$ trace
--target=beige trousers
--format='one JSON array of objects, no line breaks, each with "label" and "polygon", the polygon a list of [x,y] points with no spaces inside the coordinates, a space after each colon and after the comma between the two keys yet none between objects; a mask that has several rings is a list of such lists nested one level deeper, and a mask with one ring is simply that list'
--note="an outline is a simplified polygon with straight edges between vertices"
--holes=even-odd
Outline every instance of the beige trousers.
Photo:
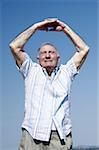
[{"label": "beige trousers", "polygon": [[37,140],[33,140],[33,139],[29,133],[24,128],[22,131],[22,136],[19,148],[18,150],[71,150],[72,148],[72,137],[70,135],[67,137],[66,137],[65,141],[62,141],[60,140],[58,135],[57,132],[52,132],[50,142],[42,142]]}]

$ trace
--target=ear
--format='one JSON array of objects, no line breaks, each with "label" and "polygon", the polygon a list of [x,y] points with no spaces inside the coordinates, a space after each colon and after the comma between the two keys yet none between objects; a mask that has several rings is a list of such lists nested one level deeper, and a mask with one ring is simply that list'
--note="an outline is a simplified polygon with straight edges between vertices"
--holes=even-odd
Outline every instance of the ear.
[{"label": "ear", "polygon": [[59,53],[57,53],[58,65],[60,62],[60,57]]},{"label": "ear", "polygon": [[58,65],[60,62],[60,55],[58,58]]},{"label": "ear", "polygon": [[39,59],[39,55],[37,55],[37,61]]},{"label": "ear", "polygon": [[39,63],[39,55],[37,55],[37,63]]}]

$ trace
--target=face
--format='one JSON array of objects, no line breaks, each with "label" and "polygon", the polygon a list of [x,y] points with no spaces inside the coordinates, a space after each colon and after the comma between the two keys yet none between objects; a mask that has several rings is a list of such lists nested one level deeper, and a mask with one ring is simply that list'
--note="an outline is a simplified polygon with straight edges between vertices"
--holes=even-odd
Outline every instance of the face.
[{"label": "face", "polygon": [[52,69],[52,70],[57,66],[59,58],[59,55],[56,49],[51,45],[45,45],[43,46],[42,46],[39,52],[39,64],[43,67],[47,69]]}]

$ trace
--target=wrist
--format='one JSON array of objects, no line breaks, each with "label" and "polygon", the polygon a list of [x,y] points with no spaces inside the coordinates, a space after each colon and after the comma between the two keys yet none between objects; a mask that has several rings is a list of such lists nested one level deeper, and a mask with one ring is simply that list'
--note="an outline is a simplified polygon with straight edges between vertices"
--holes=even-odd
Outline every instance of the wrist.
[{"label": "wrist", "polygon": [[63,32],[68,33],[66,34],[70,33],[71,30],[69,26],[65,24],[63,28]]},{"label": "wrist", "polygon": [[37,23],[33,25],[32,28],[35,32],[38,28],[38,23]]},{"label": "wrist", "polygon": [[66,25],[62,26],[62,27],[63,31],[66,27]]}]

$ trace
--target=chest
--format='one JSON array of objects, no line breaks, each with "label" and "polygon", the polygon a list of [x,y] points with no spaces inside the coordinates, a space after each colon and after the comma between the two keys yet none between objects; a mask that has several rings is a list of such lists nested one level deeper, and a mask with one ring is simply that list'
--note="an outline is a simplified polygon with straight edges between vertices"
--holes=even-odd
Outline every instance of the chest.
[{"label": "chest", "polygon": [[70,86],[70,80],[68,76],[68,74],[64,73],[65,72],[60,70],[58,73],[50,77],[47,75],[45,75],[43,71],[31,72],[27,79],[25,85],[26,83],[26,86],[27,90],[33,92],[31,93],[35,93],[33,94],[37,96],[39,95],[39,96],[43,94],[44,94],[52,96],[59,97],[63,96],[67,94]]}]

